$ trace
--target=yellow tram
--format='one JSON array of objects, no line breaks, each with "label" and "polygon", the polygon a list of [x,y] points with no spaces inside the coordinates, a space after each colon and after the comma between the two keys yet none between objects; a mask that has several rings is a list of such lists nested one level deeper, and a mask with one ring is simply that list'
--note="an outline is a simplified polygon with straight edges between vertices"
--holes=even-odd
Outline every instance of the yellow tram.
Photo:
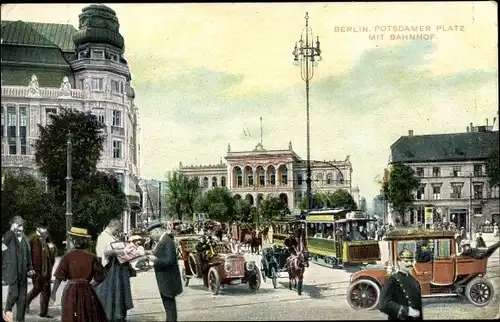
[{"label": "yellow tram", "polygon": [[368,234],[367,227],[369,222],[375,220],[367,218],[359,211],[350,211],[343,209],[329,209],[309,212],[305,221],[308,251],[313,262],[323,265],[333,267],[339,267],[348,264],[352,264],[356,265],[380,261],[380,250],[378,241],[367,239]]}]

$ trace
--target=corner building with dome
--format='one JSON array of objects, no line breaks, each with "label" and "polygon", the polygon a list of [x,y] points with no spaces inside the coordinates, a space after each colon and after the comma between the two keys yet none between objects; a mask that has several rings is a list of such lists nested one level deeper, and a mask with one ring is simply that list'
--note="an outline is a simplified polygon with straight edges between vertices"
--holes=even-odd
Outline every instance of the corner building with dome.
[{"label": "corner building with dome", "polygon": [[50,121],[49,114],[58,113],[61,108],[70,108],[93,113],[105,126],[106,138],[98,169],[115,173],[128,199],[128,205],[123,214],[123,227],[126,231],[134,227],[140,207],[139,168],[139,133],[138,108],[135,104],[135,94],[131,84],[132,77],[124,53],[125,46],[123,37],[119,32],[119,22],[115,12],[105,5],[91,5],[84,8],[79,16],[79,25],[78,30],[69,24],[42,23],[23,21],[1,21],[1,151],[2,171],[31,173],[39,176],[34,158],[36,140],[39,134],[37,124],[44,126]]}]

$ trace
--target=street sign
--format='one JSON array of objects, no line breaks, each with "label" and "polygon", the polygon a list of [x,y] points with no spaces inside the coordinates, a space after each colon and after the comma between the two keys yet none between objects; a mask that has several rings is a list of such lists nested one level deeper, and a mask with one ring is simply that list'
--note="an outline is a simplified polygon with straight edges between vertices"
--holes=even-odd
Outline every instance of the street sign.
[{"label": "street sign", "polygon": [[425,210],[425,215],[424,220],[425,218],[425,223],[426,225],[430,225],[433,224],[433,208],[431,207],[426,207]]}]

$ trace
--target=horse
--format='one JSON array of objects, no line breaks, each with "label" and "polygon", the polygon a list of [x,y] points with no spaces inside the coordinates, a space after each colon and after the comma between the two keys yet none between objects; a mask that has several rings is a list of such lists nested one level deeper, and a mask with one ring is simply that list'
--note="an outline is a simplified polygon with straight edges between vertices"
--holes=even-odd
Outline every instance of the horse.
[{"label": "horse", "polygon": [[251,248],[252,254],[260,254],[260,252],[262,249],[262,234],[261,232],[257,233],[255,230],[252,234]]},{"label": "horse", "polygon": [[265,227],[262,231],[262,236],[263,242],[265,242],[269,243],[269,239],[268,235],[269,231],[269,227]]},{"label": "horse", "polygon": [[296,254],[292,255],[287,258],[286,263],[287,270],[289,277],[289,289],[292,290],[292,283],[293,281],[293,286],[297,291],[298,295],[302,295],[303,279],[305,269],[307,262],[305,254],[303,249],[298,250],[294,247]]},{"label": "horse", "polygon": [[252,232],[248,232],[243,235],[243,247],[247,249],[247,250],[251,250],[252,248],[253,238],[253,234]]}]

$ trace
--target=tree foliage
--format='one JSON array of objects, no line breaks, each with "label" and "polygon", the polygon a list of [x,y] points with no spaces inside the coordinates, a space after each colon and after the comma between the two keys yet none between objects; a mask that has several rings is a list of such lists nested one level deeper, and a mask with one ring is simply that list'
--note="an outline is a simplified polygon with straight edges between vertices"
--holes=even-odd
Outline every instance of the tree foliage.
[{"label": "tree foliage", "polygon": [[215,187],[217,188],[210,189],[204,192],[199,198],[197,208],[202,212],[206,213],[210,219],[216,220],[222,222],[231,222],[235,220],[235,208],[236,200],[232,196],[230,191],[225,187]]},{"label": "tree foliage", "polygon": [[[313,200],[311,209],[332,208],[343,208],[351,210],[356,210],[356,204],[350,193],[342,189],[340,189],[333,192],[318,192],[313,194]],[[307,210],[307,198],[303,198],[299,204],[299,208],[303,210]]]},{"label": "tree foliage", "polygon": [[169,212],[177,216],[178,220],[182,220],[184,214],[188,215],[189,218],[192,218],[197,206],[199,198],[201,194],[201,189],[199,185],[199,179],[196,177],[188,177],[177,171],[168,174],[168,191],[166,197],[165,203]]},{"label": "tree foliage", "polygon": [[290,212],[286,203],[278,197],[273,195],[267,195],[266,198],[261,201],[259,208],[259,214],[264,222],[270,221],[282,215]]},{"label": "tree foliage", "polygon": [[74,221],[74,225],[88,228],[90,234],[95,238],[104,229],[111,219],[118,219],[120,218],[127,203],[126,197],[115,176],[106,172],[97,171],[91,175],[87,181],[79,181],[74,190],[74,196],[75,204],[73,208]]},{"label": "tree foliage", "polygon": [[35,160],[41,172],[47,179],[48,188],[53,192],[52,204],[55,210],[50,216],[56,225],[52,227],[50,233],[57,242],[65,239],[66,232],[65,223],[66,219],[65,212],[66,177],[67,167],[67,142],[70,132],[72,145],[72,164],[73,191],[72,200],[73,224],[87,228],[94,238],[99,233],[110,219],[119,217],[122,213],[126,204],[126,197],[113,174],[97,171],[97,165],[100,159],[105,138],[103,131],[104,125],[92,114],[69,109],[62,109],[58,115],[51,115],[51,122],[45,127],[39,125],[40,135],[36,142]]},{"label": "tree foliage", "polygon": [[486,172],[489,178],[489,183],[491,187],[496,186],[494,187],[500,186],[500,151],[498,148],[492,152],[486,162]]},{"label": "tree foliage", "polygon": [[394,164],[390,171],[388,181],[383,186],[383,190],[388,200],[392,205],[395,211],[402,215],[404,214],[408,207],[414,200],[414,194],[420,185],[420,179],[412,168],[403,164]]},{"label": "tree foliage", "polygon": [[234,221],[238,221],[246,223],[251,223],[254,221],[253,212],[255,210],[248,200],[239,198],[241,199],[235,199],[235,214]]},{"label": "tree foliage", "polygon": [[66,181],[67,143],[69,135],[71,132],[72,150],[72,173],[73,181],[87,180],[90,175],[94,172],[101,155],[103,143],[105,139],[105,135],[102,130],[104,126],[94,115],[70,109],[61,109],[60,113],[51,115],[49,124],[45,126],[38,125],[40,134],[35,144],[36,149],[35,156],[35,160],[41,172],[47,179],[48,185],[54,189],[58,198],[63,199],[66,187]]}]

